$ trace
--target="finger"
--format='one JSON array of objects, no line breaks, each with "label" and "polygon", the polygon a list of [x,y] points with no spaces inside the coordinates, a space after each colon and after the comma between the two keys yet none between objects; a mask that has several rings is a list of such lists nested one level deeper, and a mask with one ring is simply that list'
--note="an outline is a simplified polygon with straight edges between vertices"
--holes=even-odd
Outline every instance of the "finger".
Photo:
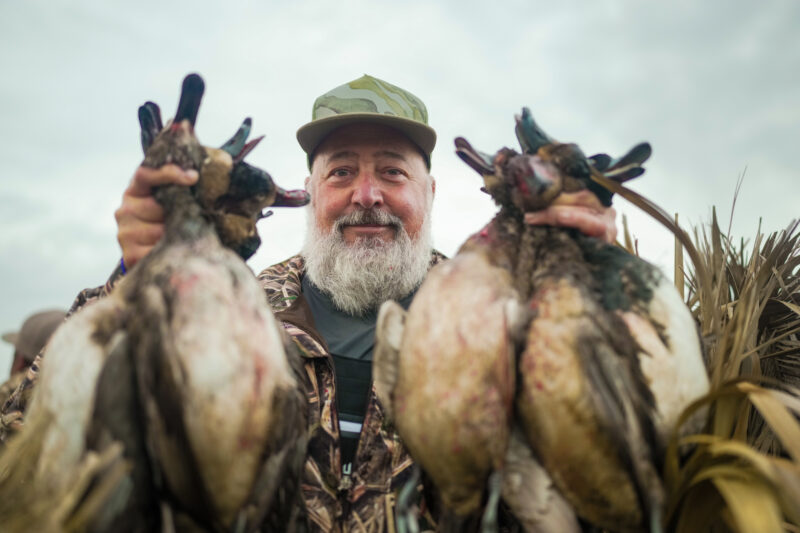
[{"label": "finger", "polygon": [[141,197],[150,196],[152,188],[156,186],[169,184],[184,185],[190,185],[195,184],[198,178],[198,174],[196,170],[184,170],[174,164],[170,164],[156,169],[140,166],[135,173],[131,182],[125,193],[126,196],[130,196]]},{"label": "finger", "polygon": [[153,246],[160,240],[164,233],[164,225],[156,223],[141,223],[133,225],[119,227],[117,237],[124,254],[128,246]]},{"label": "finger", "polygon": [[594,209],[598,211],[602,211],[606,209],[595,194],[588,190],[581,190],[581,191],[570,193],[561,193],[554,201],[552,205],[575,206],[581,206]]},{"label": "finger", "polygon": [[544,210],[525,214],[525,222],[532,225],[548,225],[575,228],[585,235],[605,239],[607,231],[607,220],[604,213],[599,213],[593,209],[574,205],[551,206]]},{"label": "finger", "polygon": [[123,199],[123,204],[115,212],[115,217],[118,225],[123,225],[128,223],[140,221],[160,223],[164,221],[164,211],[161,205],[151,196],[142,197],[126,196]]},{"label": "finger", "polygon": [[131,245],[124,250],[122,256],[126,270],[130,270],[133,266],[146,256],[152,250],[153,246]]},{"label": "finger", "polygon": [[616,210],[612,207],[607,209],[605,217],[606,217],[606,224],[607,228],[605,238],[605,242],[612,244],[616,242],[618,233],[618,229],[616,223]]}]

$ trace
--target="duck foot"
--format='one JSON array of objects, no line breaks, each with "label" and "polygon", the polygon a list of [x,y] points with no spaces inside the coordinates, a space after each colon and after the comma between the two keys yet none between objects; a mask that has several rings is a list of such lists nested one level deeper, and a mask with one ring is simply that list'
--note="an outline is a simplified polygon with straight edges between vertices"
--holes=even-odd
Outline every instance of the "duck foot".
[{"label": "duck foot", "polygon": [[411,476],[403,486],[399,492],[397,502],[395,507],[396,515],[396,525],[397,533],[420,533],[420,528],[417,514],[417,510],[414,501],[421,478],[421,468],[417,465],[411,466]]},{"label": "duck foot", "polygon": [[502,489],[503,475],[502,471],[495,471],[490,476],[488,482],[488,496],[481,522],[481,533],[498,533],[498,521],[499,505]]}]

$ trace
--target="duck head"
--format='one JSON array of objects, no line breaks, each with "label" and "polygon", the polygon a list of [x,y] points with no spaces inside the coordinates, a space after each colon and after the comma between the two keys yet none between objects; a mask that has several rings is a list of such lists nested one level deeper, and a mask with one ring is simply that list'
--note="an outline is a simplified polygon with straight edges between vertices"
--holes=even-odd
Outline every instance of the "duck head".
[{"label": "duck head", "polygon": [[147,102],[139,108],[142,147],[145,153],[144,165],[154,167],[174,162],[185,169],[199,170],[199,181],[190,190],[205,217],[213,223],[222,243],[246,259],[253,255],[261,243],[256,226],[257,221],[272,214],[263,210],[268,207],[297,207],[306,205],[311,199],[304,190],[285,190],[277,185],[267,172],[244,162],[245,156],[251,152],[264,137],[258,137],[248,142],[252,121],[248,116],[236,133],[219,148],[205,147],[199,144],[194,132],[197,114],[204,89],[203,79],[194,73],[184,79],[178,110],[174,119],[163,126],[159,108],[154,102]]},{"label": "duck head", "polygon": [[640,166],[652,154],[648,142],[637,145],[621,158],[614,160],[605,154],[598,154],[587,158],[576,144],[557,142],[547,135],[534,121],[528,108],[523,108],[521,116],[517,114],[515,131],[523,153],[507,148],[500,149],[493,157],[474,149],[466,139],[459,137],[455,140],[456,153],[484,178],[484,191],[491,195],[497,204],[518,214],[541,210],[551,205],[562,192],[576,192],[587,189],[593,192],[605,207],[611,205],[612,192],[599,183],[598,175],[621,183],[642,174],[645,170]]},{"label": "duck head", "polygon": [[247,163],[243,159],[262,140],[263,135],[247,142],[252,123],[248,116],[234,136],[218,149],[207,148],[208,158],[204,161],[195,190],[196,198],[214,224],[222,243],[237,252],[244,260],[253,255],[261,243],[256,224],[261,219],[271,215],[273,211],[263,211],[269,207],[300,207],[309,203],[310,197],[305,190],[286,190],[277,185],[268,172]]}]

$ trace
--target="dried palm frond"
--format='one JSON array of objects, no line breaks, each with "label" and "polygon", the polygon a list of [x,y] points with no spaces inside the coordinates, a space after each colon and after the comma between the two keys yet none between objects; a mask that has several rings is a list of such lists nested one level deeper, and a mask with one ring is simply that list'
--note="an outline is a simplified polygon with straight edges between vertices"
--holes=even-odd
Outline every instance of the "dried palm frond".
[{"label": "dried palm frond", "polygon": [[123,456],[123,447],[116,443],[109,446],[101,453],[89,452],[70,476],[69,483],[58,483],[37,476],[37,466],[47,428],[51,421],[50,417],[42,416],[31,421],[32,426],[9,442],[0,456],[0,522],[3,532],[13,533],[34,531],[46,533],[70,533],[87,531],[93,524],[93,520],[102,506],[106,505],[130,469]]},{"label": "dried palm frond", "polygon": [[[688,302],[700,326],[706,350],[708,367],[713,389],[732,379],[747,377],[766,386],[773,384],[789,386],[796,391],[800,385],[800,278],[800,226],[796,220],[784,230],[765,237],[759,229],[748,252],[744,240],[737,247],[721,231],[714,211],[711,225],[694,233],[703,263],[694,266],[687,275],[689,289]],[[781,453],[781,449],[771,430],[763,424],[763,417],[753,411],[747,440],[763,451]],[[711,285],[702,286],[696,273],[701,269],[706,271],[706,277],[711,279]]]},{"label": "dried palm frond", "polygon": [[[671,530],[679,532],[712,531],[739,531],[782,532],[792,525],[800,525],[800,426],[794,418],[800,413],[799,398],[778,390],[761,387],[743,378],[728,382],[688,408],[683,416],[682,423],[698,410],[708,408],[710,414],[707,432],[673,439],[667,452],[665,466],[665,483],[668,488],[668,506],[665,514]],[[762,414],[790,452],[788,459],[761,453],[747,441],[749,410],[754,408]],[[688,448],[690,453],[682,454]]]},{"label": "dried palm frond", "polygon": [[[703,262],[689,271],[688,278],[689,290],[688,303],[699,323],[708,351],[708,364],[713,384],[717,384],[744,375],[756,377],[765,375],[795,386],[800,385],[800,269],[800,236],[798,221],[793,222],[784,230],[765,237],[759,229],[748,254],[744,240],[737,247],[720,231],[715,212],[710,227],[701,231],[694,231]],[[698,273],[701,269],[712,282],[704,286]]]},{"label": "dried palm frond", "polygon": [[[688,289],[686,298],[701,332],[712,391],[686,410],[666,452],[664,474],[667,495],[666,524],[669,530],[683,532],[706,531],[800,531],[800,336],[800,234],[798,221],[783,230],[764,237],[759,229],[749,248],[743,240],[737,246],[720,230],[715,211],[707,228],[695,229],[693,240],[672,218],[651,201],[617,183],[602,184],[632,202],[672,231],[676,238],[676,284],[679,288],[684,272]],[[708,419],[703,433],[685,435],[679,431],[684,422],[704,411]],[[685,248],[691,263],[684,269],[682,252]],[[626,244],[631,242],[626,226]]]},{"label": "dried palm frond", "polygon": [[638,249],[638,239],[635,239],[632,235],[628,223],[627,218],[623,213],[622,219],[623,233],[624,243],[620,246],[633,255],[639,256]]},{"label": "dried palm frond", "polygon": [[[742,240],[737,248],[720,230],[715,211],[710,226],[694,232],[698,256],[688,270],[688,301],[702,333],[711,383],[711,393],[700,403],[708,407],[709,418],[705,434],[675,438],[668,453],[665,471],[671,504],[667,512],[672,527],[679,531],[707,530],[713,527],[738,531],[783,531],[792,524],[800,527],[800,393],[797,389],[800,351],[800,308],[795,304],[800,292],[800,238],[797,221],[784,230],[765,237],[759,229],[748,253]],[[681,461],[678,453],[691,445],[691,453]]]}]

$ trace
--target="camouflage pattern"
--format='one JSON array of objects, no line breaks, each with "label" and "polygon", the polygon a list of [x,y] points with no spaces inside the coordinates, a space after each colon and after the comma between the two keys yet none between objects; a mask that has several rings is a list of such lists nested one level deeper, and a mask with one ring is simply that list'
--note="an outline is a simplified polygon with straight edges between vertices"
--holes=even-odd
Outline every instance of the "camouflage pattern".
[{"label": "camouflage pattern", "polygon": [[364,75],[360,78],[335,88],[316,99],[312,109],[312,120],[297,131],[298,142],[309,157],[309,166],[314,152],[327,135],[337,128],[353,122],[372,122],[386,125],[399,130],[420,148],[427,159],[428,166],[430,166],[430,157],[436,142],[436,133],[428,124],[428,113],[425,104],[417,97],[404,89],[368,75]]},{"label": "camouflage pattern", "polygon": [[312,120],[316,120],[330,116],[348,113],[375,113],[392,115],[409,119],[428,124],[428,114],[424,103],[414,95],[396,86],[365,74],[360,78],[338,87],[319,97],[315,100],[312,111]]},{"label": "camouflage pattern", "polygon": [[27,373],[27,369],[15,373],[11,375],[7,381],[0,386],[0,399],[4,400],[10,396],[18,387],[25,377]]},{"label": "camouflage pattern", "polygon": [[[311,408],[309,416],[309,447],[302,489],[309,520],[313,531],[341,533],[348,532],[380,533],[394,531],[394,512],[395,493],[407,480],[411,473],[412,461],[394,429],[385,423],[384,411],[372,389],[352,470],[349,475],[343,475],[339,444],[339,426],[336,409],[336,384],[332,359],[318,333],[303,319],[307,306],[301,294],[301,279],[304,274],[304,265],[301,256],[295,256],[262,272],[258,277],[276,316],[301,350],[309,378],[308,402]],[[431,267],[443,260],[444,256],[435,251],[432,256]]]}]

